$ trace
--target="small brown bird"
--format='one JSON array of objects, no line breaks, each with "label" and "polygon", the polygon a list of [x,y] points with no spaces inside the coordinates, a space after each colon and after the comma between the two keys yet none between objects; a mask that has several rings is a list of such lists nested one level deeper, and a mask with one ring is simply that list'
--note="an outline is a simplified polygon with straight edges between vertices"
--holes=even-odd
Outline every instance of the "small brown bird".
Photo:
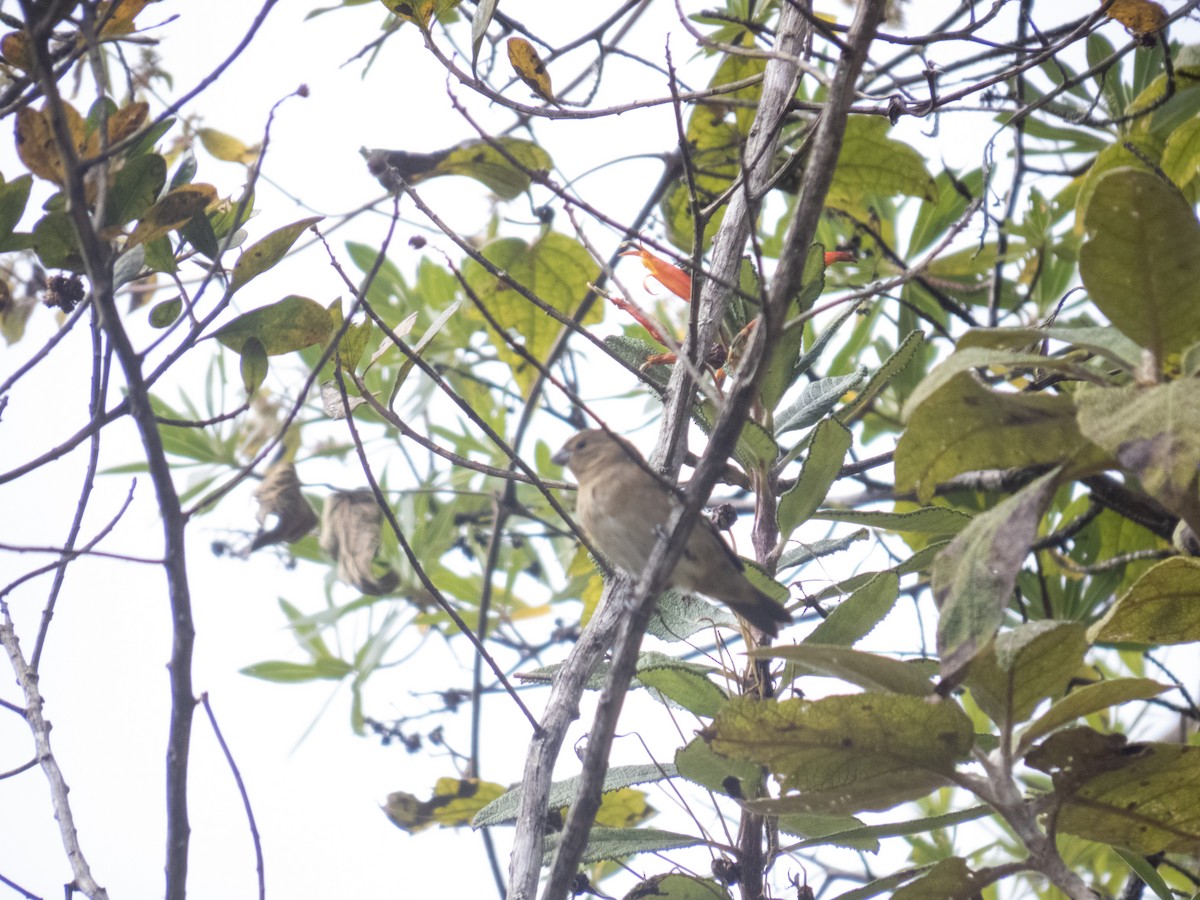
[{"label": "small brown bird", "polygon": [[[552,458],[553,462],[569,467],[579,484],[576,508],[577,519],[590,539],[616,565],[636,576],[643,571],[656,541],[657,533],[666,526],[673,510],[681,501],[647,470],[639,452],[627,441],[596,429],[578,432]],[[769,635],[776,636],[780,624],[792,621],[787,611],[744,577],[743,565],[707,519],[701,518],[689,535],[684,551],[668,581],[672,586],[721,600],[748,622]]]}]

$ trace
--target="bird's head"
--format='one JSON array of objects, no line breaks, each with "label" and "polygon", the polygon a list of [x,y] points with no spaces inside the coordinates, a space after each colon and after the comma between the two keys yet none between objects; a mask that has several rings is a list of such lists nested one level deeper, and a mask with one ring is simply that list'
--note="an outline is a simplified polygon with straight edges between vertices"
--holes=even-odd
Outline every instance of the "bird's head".
[{"label": "bird's head", "polygon": [[598,429],[590,429],[576,433],[552,457],[553,463],[566,466],[579,478],[586,477],[588,473],[596,471],[605,466],[631,461],[637,462],[642,458],[634,446],[625,440]]}]

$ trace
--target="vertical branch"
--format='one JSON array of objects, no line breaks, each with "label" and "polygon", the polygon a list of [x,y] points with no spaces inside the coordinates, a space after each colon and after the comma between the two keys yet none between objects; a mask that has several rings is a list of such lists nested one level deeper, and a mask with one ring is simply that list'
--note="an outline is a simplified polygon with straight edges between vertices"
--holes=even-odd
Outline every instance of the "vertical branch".
[{"label": "vertical branch", "polygon": [[52,751],[49,737],[51,725],[43,716],[43,699],[38,686],[38,675],[23,655],[6,605],[0,600],[4,619],[0,623],[0,643],[7,653],[25,699],[25,705],[22,713],[33,735],[37,762],[46,777],[50,790],[52,806],[71,870],[74,888],[93,900],[107,900],[109,894],[95,880],[80,845],[68,796],[69,789]]},{"label": "vertical branch", "polygon": [[[784,323],[784,312],[802,271],[803,253],[798,266],[780,291],[770,294],[748,355],[749,363],[730,393],[687,490],[683,506],[671,517],[667,539],[659,539],[626,609],[626,620],[589,740],[588,754],[542,900],[565,898],[600,800],[609,746],[623,697],[636,664],[637,652],[653,601],[681,553],[688,535],[738,437]],[[774,148],[800,73],[799,58],[807,28],[802,12],[793,3],[783,7],[773,56],[766,68],[762,98],[747,143],[745,189],[735,193],[714,241],[711,274],[702,291],[696,332],[688,338],[692,351],[710,342],[730,296],[729,284],[736,284],[742,251],[755,223],[757,207],[769,186]],[[870,0],[861,4],[849,47],[839,64],[840,86],[836,84],[817,135],[817,158],[828,166],[803,193],[789,235],[793,251],[802,239],[804,249],[811,242],[840,147],[848,108],[870,39],[883,13],[883,0]],[[682,437],[688,421],[694,387],[688,366],[676,366],[671,380],[658,449],[659,465],[669,477],[677,473],[684,445]]]},{"label": "vertical branch", "polygon": [[[598,805],[607,763],[607,749],[631,675],[650,606],[681,553],[689,533],[738,438],[782,329],[788,302],[798,288],[808,245],[812,241],[836,162],[855,85],[874,32],[883,15],[884,0],[866,0],[859,7],[847,50],[839,61],[830,98],[815,135],[811,168],[786,237],[779,284],[773,284],[748,356],[749,361],[729,395],[686,492],[685,501],[668,526],[669,538],[657,542],[632,598],[633,615],[628,617],[589,741],[589,750],[543,900],[564,897],[581,855]],[[744,190],[735,193],[714,241],[712,274],[702,292],[694,346],[705,347],[718,325],[731,292],[727,285],[736,284],[741,254],[755,222],[757,206],[769,185],[776,140],[801,71],[798,62],[807,28],[802,12],[791,3],[783,8],[773,57],[766,68],[762,98],[748,140]],[[677,366],[672,376],[659,444],[659,463],[669,476],[677,472],[694,389],[688,367]],[[762,824],[751,822],[745,839],[759,844]],[[759,896],[754,884],[742,887],[746,897]],[[753,855],[761,862],[761,850]]]},{"label": "vertical branch", "polygon": [[[62,159],[67,207],[103,330],[125,376],[130,412],[140,436],[163,525],[165,570],[173,630],[172,652],[169,664],[171,703],[167,753],[167,819],[166,896],[170,900],[182,900],[185,896],[190,832],[186,793],[191,730],[195,705],[191,676],[194,636],[184,539],[185,520],[169,468],[142,371],[142,358],[133,346],[118,313],[114,295],[112,246],[102,240],[88,208],[84,168],[79,157],[64,113],[64,107],[51,64],[48,31],[40,21],[32,0],[19,0],[30,36],[34,74],[45,95],[57,151]],[[89,52],[97,52],[89,21],[83,22]],[[104,179],[101,174],[97,180],[103,195]]]}]

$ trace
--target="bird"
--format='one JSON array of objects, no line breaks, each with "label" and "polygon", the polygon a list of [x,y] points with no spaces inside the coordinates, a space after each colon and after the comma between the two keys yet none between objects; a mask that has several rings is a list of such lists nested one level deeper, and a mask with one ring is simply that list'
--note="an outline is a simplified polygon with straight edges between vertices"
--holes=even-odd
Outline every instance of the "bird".
[{"label": "bird", "polygon": [[[660,532],[666,527],[673,511],[682,504],[678,496],[651,472],[638,451],[628,440],[597,428],[576,432],[552,458],[553,463],[568,467],[578,483],[576,516],[584,532],[607,559],[636,578],[644,569]],[[743,563],[732,551],[709,520],[702,516],[689,534],[683,553],[668,579],[671,586],[719,600],[752,625],[771,637],[777,636],[780,625],[792,622],[787,610],[745,578]]]}]

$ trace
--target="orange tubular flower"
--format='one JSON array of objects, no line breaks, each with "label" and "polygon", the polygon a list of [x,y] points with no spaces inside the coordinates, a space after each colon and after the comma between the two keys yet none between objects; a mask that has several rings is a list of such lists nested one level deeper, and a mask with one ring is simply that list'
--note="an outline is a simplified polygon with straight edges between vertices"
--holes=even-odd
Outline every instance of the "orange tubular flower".
[{"label": "orange tubular flower", "polygon": [[835,263],[846,262],[858,262],[857,254],[848,250],[838,250],[836,251],[828,251],[824,253],[824,265],[828,266]]},{"label": "orange tubular flower", "polygon": [[692,284],[690,275],[680,268],[655,255],[643,247],[639,246],[622,253],[621,256],[637,256],[650,273],[648,277],[657,281],[671,293],[689,302],[691,298]]}]

